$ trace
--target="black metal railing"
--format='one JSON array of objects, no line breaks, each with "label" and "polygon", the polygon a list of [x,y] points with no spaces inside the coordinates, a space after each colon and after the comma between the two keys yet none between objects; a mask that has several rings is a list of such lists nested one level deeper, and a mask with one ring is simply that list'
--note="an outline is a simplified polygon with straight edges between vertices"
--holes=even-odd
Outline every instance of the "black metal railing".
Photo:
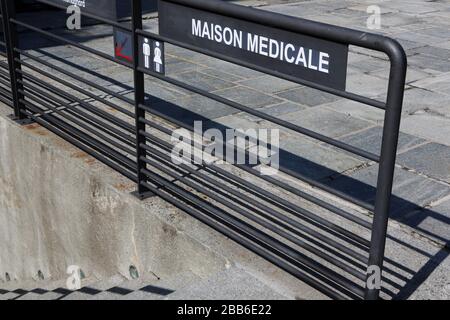
[{"label": "black metal railing", "polygon": [[0,63],[1,61],[0,68],[0,101],[9,106],[13,108],[13,98],[12,94],[11,87],[10,73],[8,65],[8,56],[6,52],[7,48],[6,47],[6,33],[4,32],[5,28],[5,22],[2,14],[0,14],[1,25],[0,28],[1,32],[0,41]]},{"label": "black metal railing", "polygon": [[[129,33],[132,39],[134,62],[129,63],[62,35],[43,29],[21,20],[15,15],[14,0],[1,0],[3,27],[7,62],[0,61],[0,100],[14,107],[14,115],[17,120],[30,119],[49,129],[135,182],[138,186],[137,195],[143,199],[150,196],[159,196],[305,282],[334,298],[377,299],[380,293],[380,287],[367,288],[368,268],[375,266],[384,271],[383,283],[396,287],[390,276],[403,278],[396,269],[407,270],[391,259],[384,259],[384,253],[407,64],[404,51],[396,41],[382,36],[272,13],[215,0],[163,0],[172,5],[189,8],[341,44],[357,46],[386,53],[391,63],[387,97],[385,102],[298,78],[258,65],[166,36],[143,30],[142,1],[132,1],[132,26],[89,14],[84,15]],[[156,97],[145,98],[145,75],[220,103],[379,164],[377,189],[375,203],[368,203],[281,165],[280,172],[328,194],[322,197],[272,176],[264,176],[254,167],[246,165],[234,165],[239,174],[213,163],[193,163],[190,157],[185,164],[174,164],[171,160],[172,145],[166,137],[171,137],[174,129],[166,123],[193,131],[193,126],[155,107]],[[385,115],[381,155],[374,154],[335,139],[302,127],[160,73],[147,70],[141,67],[138,60],[140,37],[146,37],[303,85],[344,98],[384,110]],[[85,53],[121,66],[132,72],[134,98],[130,98],[121,93],[83,77],[82,72],[95,75],[95,71],[72,65],[77,70],[73,72],[50,59],[21,48],[17,30],[19,26],[44,38],[70,46]],[[373,213],[373,221],[360,216],[331,200],[334,196]],[[103,94],[93,93],[89,88],[97,90]],[[381,288],[389,296],[389,289]],[[202,150],[204,145],[194,144]],[[39,2],[54,5],[51,1]]]}]

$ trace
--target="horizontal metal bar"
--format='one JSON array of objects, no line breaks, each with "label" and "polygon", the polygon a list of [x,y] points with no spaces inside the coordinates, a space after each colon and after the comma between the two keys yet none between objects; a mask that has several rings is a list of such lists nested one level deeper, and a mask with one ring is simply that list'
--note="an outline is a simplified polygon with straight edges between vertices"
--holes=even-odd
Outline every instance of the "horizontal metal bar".
[{"label": "horizontal metal bar", "polygon": [[[348,242],[363,249],[367,250],[368,242],[364,239],[363,239],[316,215],[311,212],[293,204],[269,192],[263,192],[263,189],[250,183],[249,187],[254,190],[262,194],[265,199],[272,199],[277,203],[283,205],[285,210],[307,222],[313,225],[332,234],[336,237]],[[329,245],[364,263],[368,263],[368,258],[365,256],[337,242],[330,238],[324,236],[316,231],[289,218],[281,216],[276,212],[272,213],[279,218],[305,232],[313,235],[317,238],[323,241]],[[172,145],[146,132],[140,132],[145,136],[151,140],[165,146],[166,148],[170,149]],[[216,171],[219,171],[217,166],[209,164],[205,164],[206,167],[211,168]],[[150,148],[143,144],[141,147],[145,149]],[[346,236],[344,237],[339,233],[342,233]],[[360,247],[362,243],[364,247]]]},{"label": "horizontal metal bar", "polygon": [[91,136],[80,130],[74,127],[52,115],[46,113],[35,104],[30,102],[29,100],[21,100],[21,102],[25,104],[28,109],[40,115],[34,117],[40,117],[46,119],[46,121],[76,137],[85,144],[94,149],[98,152],[102,153],[113,159],[122,166],[132,172],[136,170],[136,163],[122,154],[100,142]]},{"label": "horizontal metal bar", "polygon": [[[360,269],[364,270],[364,273],[360,272],[344,263],[341,262],[334,257],[299,239],[292,236],[281,229],[270,224],[263,222],[259,219],[255,219],[251,213],[243,210],[236,206],[229,200],[224,200],[217,196],[219,190],[232,194],[237,197],[234,201],[240,201],[238,199],[242,199],[243,205],[249,203],[261,210],[266,211],[268,215],[258,210],[260,215],[265,219],[270,221],[312,243],[317,244],[323,249],[323,244],[310,238],[309,236],[299,232],[289,225],[296,226],[298,223],[286,217],[269,207],[265,206],[253,199],[238,191],[224,185],[218,185],[218,181],[211,178],[197,169],[193,169],[186,165],[182,164],[178,166],[172,165],[172,170],[182,169],[190,173],[185,175],[173,174],[162,170],[163,166],[143,156],[142,160],[148,164],[170,175],[178,181],[182,182],[191,187],[201,192],[211,198],[223,204],[238,213],[248,218],[274,232],[284,237],[290,241],[315,254],[329,263],[333,264],[361,280],[365,280],[365,272],[364,265],[359,264]],[[143,148],[148,151],[149,156],[157,156],[159,161],[164,160],[170,165],[171,157],[147,145]],[[192,179],[192,175],[210,183],[209,189],[216,189],[216,193],[210,191],[201,185],[196,184],[192,184],[188,180]],[[283,222],[277,220],[271,217],[275,217]],[[198,182],[204,184],[203,180]],[[255,210],[249,206],[248,209]],[[338,253],[333,250],[332,253]],[[222,196],[230,196],[226,194]]]},{"label": "horizontal metal bar", "polygon": [[134,113],[124,108],[119,106],[116,104],[101,97],[99,97],[92,93],[82,88],[62,79],[48,73],[39,68],[21,60],[19,60],[22,66],[24,66],[36,72],[52,79],[83,94],[108,106],[130,117],[134,117]]},{"label": "horizontal metal bar", "polygon": [[15,50],[24,56],[25,56],[41,64],[51,68],[76,80],[85,83],[90,86],[106,93],[127,103],[134,104],[133,100],[129,99],[118,93],[111,90],[104,86],[99,85],[92,81],[86,79],[73,73],[66,70],[50,63],[44,60],[30,54],[23,50],[17,49]]},{"label": "horizontal metal bar", "polygon": [[149,71],[139,67],[138,70],[144,72],[148,72],[153,76],[161,80],[177,86],[186,90],[191,91],[213,100],[229,106],[256,116],[294,131],[334,146],[341,149],[352,153],[373,161],[378,162],[380,161],[380,157],[372,153],[326,136],[305,128],[296,125],[292,123],[251,108],[225,98],[190,85],[169,77],[153,72],[149,72]]},{"label": "horizontal metal bar", "polygon": [[[365,202],[345,193],[335,189],[325,184],[318,181],[312,179],[304,175],[294,172],[283,167],[280,167],[280,171],[288,174],[298,179],[303,181],[312,186],[318,188],[331,194],[335,196],[343,199],[349,202],[359,206],[369,211],[373,212],[374,208],[371,204]],[[187,129],[192,131],[195,129],[191,126],[187,125],[182,121],[174,118],[156,110],[144,105],[140,105],[139,107],[154,115]],[[261,179],[266,179],[267,176],[261,176],[255,169],[244,166],[240,168],[253,174],[257,174]],[[273,183],[278,184],[278,181]]]},{"label": "horizontal metal bar", "polygon": [[[281,187],[288,191],[297,195],[304,199],[309,201],[338,215],[348,220],[366,228],[371,230],[371,223],[345,211],[335,206],[289,185],[273,178],[269,177],[261,176],[258,171],[253,168],[248,167],[248,172],[256,176],[261,179]],[[171,136],[173,135],[173,130],[164,127],[153,121],[143,118],[138,119],[147,125]],[[245,180],[222,169],[216,166],[217,170],[222,174],[245,185],[250,188],[254,188],[255,187]],[[204,164],[206,169],[211,166],[207,164]],[[367,247],[369,244],[367,241],[366,243]],[[195,146],[193,141],[191,144]],[[206,148],[203,145],[202,148]]]},{"label": "horizontal metal bar", "polygon": [[[301,191],[289,185],[271,177],[261,176],[258,171],[250,167],[245,167],[248,168],[247,172],[263,180],[283,188],[288,191],[297,195],[315,204],[341,216],[346,219],[370,230],[372,225],[368,222],[345,211],[333,205],[311,195]],[[214,169],[219,173],[236,182],[241,184],[252,190],[258,187],[245,180],[222,169],[220,167],[204,163],[203,165],[205,168]],[[153,128],[172,136],[173,130],[168,129],[153,121],[142,118],[138,119]],[[364,242],[368,247],[368,242]],[[168,143],[166,146],[170,146]]]},{"label": "horizontal metal bar", "polygon": [[2,71],[0,70],[0,74],[1,78],[0,79],[0,83],[4,85],[4,86],[9,88],[10,90],[10,86],[9,79],[8,79],[1,73]]},{"label": "horizontal metal bar", "polygon": [[344,98],[349,99],[384,110],[387,105],[383,102],[365,97],[357,94],[331,88],[305,80],[301,80],[295,77],[260,66],[235,59],[225,55],[214,52],[210,50],[186,44],[148,31],[140,30],[136,30],[137,33],[143,36],[166,42],[186,49],[200,53],[222,60],[238,65],[254,70],[271,75],[275,77],[296,83],[303,85],[325,92]]},{"label": "horizontal metal bar", "polygon": [[24,110],[24,115],[28,117],[46,128],[50,131],[61,137],[70,143],[89,154],[93,157],[102,162],[114,170],[120,173],[134,182],[138,183],[138,180],[136,176],[110,160],[102,155],[102,154],[97,152],[93,149],[85,145],[74,138],[70,135],[52,125],[41,118],[33,115],[33,114]]},{"label": "horizontal metal bar", "polygon": [[36,27],[21,21],[15,19],[11,19],[11,22],[15,24],[23,27],[38,33],[50,39],[58,41],[72,46],[90,53],[101,57],[112,62],[131,68],[133,67],[132,64],[115,58],[107,54],[78,43],[74,41],[66,39],[63,37],[59,36],[47,31],[42,30]]},{"label": "horizontal metal bar", "polygon": [[[104,118],[96,118],[93,116],[76,107],[80,106],[79,102],[73,102],[69,104],[53,96],[51,96],[54,100],[62,105],[66,106],[65,112],[72,114],[74,116],[78,117],[88,124],[107,133],[116,139],[129,146],[135,148],[134,138],[127,135],[123,132],[110,125],[102,120]],[[28,83],[21,82],[26,86],[26,90],[30,90],[39,91],[46,95],[42,90],[31,84],[27,82]],[[54,94],[59,96],[68,101],[72,101],[63,95],[59,92],[52,91],[52,88],[49,84],[45,89],[50,91]],[[27,81],[32,82],[32,80],[26,79]]]},{"label": "horizontal metal bar", "polygon": [[[267,182],[269,182],[279,187],[323,208],[340,216],[367,229],[371,230],[371,223],[356,216],[350,213],[331,204],[311,195],[300,190],[288,184],[269,176],[261,176],[257,170],[250,167],[240,168],[254,175]],[[233,175],[226,171],[216,166],[217,171],[221,174],[226,176],[229,178],[233,178]],[[240,184],[248,185],[249,183],[243,179],[239,179]],[[369,245],[369,241],[362,241],[367,246]],[[262,188],[261,191],[265,191]]]},{"label": "horizontal metal bar", "polygon": [[223,234],[232,240],[277,266],[301,280],[332,298],[340,300],[345,300],[344,296],[314,278],[303,271],[296,268],[291,264],[285,261],[276,255],[269,252],[257,244],[259,241],[248,235],[243,236],[236,228],[226,222],[222,224],[218,224],[216,219],[210,218],[204,214],[198,209],[187,206],[185,202],[174,197],[160,188],[152,186],[148,183],[144,182],[142,184],[154,194],[183,211],[187,213],[211,228]]},{"label": "horizontal metal bar", "polygon": [[[64,110],[59,110],[43,100],[39,95],[33,92],[27,88],[27,90],[19,90],[24,96],[34,100],[39,104],[48,109],[52,111],[52,114],[56,113],[61,116],[72,122],[78,126],[94,134],[99,138],[102,139],[109,144],[131,155],[134,155],[134,150],[130,149],[111,139],[107,136],[87,125],[82,121],[64,112]],[[66,105],[67,108],[71,106]]]},{"label": "horizontal metal bar", "polygon": [[[50,88],[54,92],[58,92],[60,96],[67,97],[68,100],[72,100],[78,102],[82,107],[99,116],[107,120],[117,126],[129,132],[130,133],[134,133],[134,127],[129,123],[110,114],[100,109],[93,106],[93,105],[74,96],[65,91],[50,85],[42,80],[34,76],[29,73],[22,70],[18,70],[19,74],[20,73],[29,80],[31,80],[44,88]],[[60,83],[64,83],[64,81],[45,72],[41,72],[43,75]]]},{"label": "horizontal metal bar", "polygon": [[353,283],[326,267],[307,257],[300,253],[293,250],[274,238],[262,232],[249,224],[232,217],[218,208],[206,203],[189,192],[177,186],[171,182],[154,173],[144,169],[142,171],[153,181],[174,192],[201,208],[230,223],[252,236],[271,247],[309,268],[317,271],[344,288],[360,296],[363,296],[363,289],[359,286]]},{"label": "horizontal metal bar", "polygon": [[0,101],[2,102],[8,106],[12,108],[13,106],[12,100],[10,100],[5,97],[1,95],[0,96]]},{"label": "horizontal metal bar", "polygon": [[[218,186],[217,181],[203,174],[198,170],[201,168],[215,167],[226,173],[230,174],[232,179],[235,179],[239,182],[247,182],[247,181],[216,166],[204,164],[202,167],[197,166],[197,169],[193,169],[185,165],[176,166],[171,163],[171,158],[153,148],[146,146],[151,156],[159,158],[158,160],[163,161],[174,170],[183,170],[190,174],[185,174],[185,179],[195,179],[192,177],[198,177],[203,181],[209,182],[209,187],[213,188]],[[320,247],[343,260],[355,266],[361,270],[366,270],[367,258],[363,259],[365,264],[360,264],[336,251],[333,248],[329,247],[323,242],[318,241],[305,235],[300,235],[306,240]],[[230,188],[226,188],[223,184],[219,186],[226,191],[239,197],[243,203],[249,203],[263,210],[269,210],[273,215],[273,211],[269,208],[240,192]],[[149,141],[156,144],[161,148],[168,152],[171,152],[170,144],[152,135]],[[170,134],[171,130],[165,128],[154,122],[144,119],[140,119],[153,128]],[[405,281],[408,280],[393,270],[387,269],[385,271]],[[383,277],[384,282],[394,287],[398,287],[398,284],[387,278]],[[248,184],[252,190],[255,186],[248,183]],[[288,230],[295,233],[295,231],[287,227]],[[387,291],[383,287],[382,291]],[[239,201],[238,199],[234,199],[235,201]],[[392,260],[388,259],[387,262]],[[353,275],[359,278],[357,275]]]},{"label": "horizontal metal bar", "polygon": [[[325,254],[316,248],[293,236],[279,227],[266,221],[235,205],[224,198],[222,198],[198,184],[190,181],[184,177],[176,174],[162,166],[158,163],[147,158],[143,157],[146,162],[152,166],[199,192],[224,205],[236,212],[276,234],[281,236],[293,243],[305,249],[327,261],[343,269],[361,280],[364,280],[365,275],[345,265],[337,263],[332,257]],[[273,246],[277,245],[286,250],[285,252],[296,258],[302,263],[312,268],[320,268],[319,270],[327,276],[331,278],[338,283],[349,290],[354,290],[354,284],[349,280],[337,273],[317,263],[312,263],[307,256],[299,252],[295,251],[283,243],[263,232],[260,232],[264,235],[267,235],[273,243],[268,243]],[[153,176],[149,170],[141,169],[144,174]],[[285,227],[282,223],[278,225]]]}]

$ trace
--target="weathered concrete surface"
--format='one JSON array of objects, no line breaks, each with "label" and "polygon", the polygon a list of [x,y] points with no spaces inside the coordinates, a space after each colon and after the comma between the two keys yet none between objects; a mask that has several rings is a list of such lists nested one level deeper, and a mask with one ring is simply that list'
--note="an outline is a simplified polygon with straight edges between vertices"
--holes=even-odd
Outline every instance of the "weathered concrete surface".
[{"label": "weathered concrete surface", "polygon": [[[130,194],[135,186],[97,161],[36,124],[20,127],[5,116],[11,110],[1,104],[0,129],[0,242],[0,286],[17,289],[28,282],[28,288],[36,287],[39,270],[46,280],[59,280],[67,278],[66,270],[69,265],[79,265],[88,279],[106,279],[118,273],[124,279],[130,279],[130,266],[136,266],[141,276],[152,274],[161,279],[171,278],[178,274],[189,272],[196,275],[200,280],[236,265],[246,271],[241,274],[255,274],[261,283],[286,298],[320,298],[322,295],[235,244],[157,197],[141,202]],[[11,280],[6,282],[6,273]]]}]

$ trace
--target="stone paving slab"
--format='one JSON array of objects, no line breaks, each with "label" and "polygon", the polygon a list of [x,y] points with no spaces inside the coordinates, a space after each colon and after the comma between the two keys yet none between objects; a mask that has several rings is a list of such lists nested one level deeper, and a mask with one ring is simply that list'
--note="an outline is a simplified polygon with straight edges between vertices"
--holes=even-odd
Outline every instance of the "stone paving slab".
[{"label": "stone paving slab", "polygon": [[257,108],[263,107],[280,103],[282,100],[278,98],[268,95],[252,89],[241,86],[238,86],[227,89],[215,91],[215,93],[225,98],[244,105],[248,107]]},{"label": "stone paving slab", "polygon": [[252,79],[240,81],[239,84],[243,85],[262,92],[274,94],[278,92],[284,91],[295,88],[299,87],[299,85],[295,83],[281,79],[273,77],[273,76],[266,75],[264,76]]},{"label": "stone paving slab", "polygon": [[[420,208],[428,205],[450,194],[450,186],[423,176],[418,175],[414,173],[401,168],[397,167],[395,173],[394,180],[393,195],[391,210],[391,218],[402,221],[406,215]],[[375,195],[375,188],[377,179],[378,165],[374,165],[367,168],[364,168],[348,175],[339,177],[328,184],[359,199],[373,203]]]},{"label": "stone paving slab", "polygon": [[312,107],[326,103],[333,102],[339,100],[339,98],[333,95],[325,93],[319,93],[319,91],[308,87],[302,87],[300,88],[292,89],[276,94],[280,97],[293,102]]},{"label": "stone paving slab", "polygon": [[350,116],[354,118],[361,119],[370,122],[374,125],[377,124],[382,125],[384,120],[385,114],[383,110],[357,102],[345,99],[340,100],[335,102],[329,103],[322,105],[322,107]]},{"label": "stone paving slab", "polygon": [[[381,154],[381,144],[382,140],[383,128],[376,126],[363,131],[343,137],[341,140],[353,146],[357,147],[374,154]],[[401,133],[399,139],[398,154],[404,153],[408,150],[413,149],[419,145],[426,143],[426,140],[407,134]]]},{"label": "stone paving slab", "polygon": [[296,112],[283,115],[280,118],[294,124],[332,138],[336,138],[353,132],[362,130],[372,126],[372,123],[356,118],[354,118],[345,114],[333,111],[323,107],[313,107],[315,108],[310,108]]},{"label": "stone paving slab", "polygon": [[450,146],[447,146],[435,143],[429,143],[413,149],[399,156],[398,163],[404,166],[426,175],[442,181],[450,182]]},{"label": "stone paving slab", "polygon": [[449,119],[430,113],[422,112],[403,118],[401,125],[401,131],[409,134],[414,135],[430,140],[434,142],[443,144],[450,145],[449,136],[450,138],[450,123]]},{"label": "stone paving slab", "polygon": [[441,203],[431,205],[424,209],[419,210],[409,214],[405,219],[405,223],[411,226],[430,237],[444,243],[449,247],[450,245],[450,200],[447,196]]}]

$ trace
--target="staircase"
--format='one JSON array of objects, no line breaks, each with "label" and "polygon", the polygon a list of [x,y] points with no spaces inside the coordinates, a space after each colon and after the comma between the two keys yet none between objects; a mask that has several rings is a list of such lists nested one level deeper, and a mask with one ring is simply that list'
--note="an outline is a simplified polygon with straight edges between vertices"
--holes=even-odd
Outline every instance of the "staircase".
[{"label": "staircase", "polygon": [[0,300],[192,300],[201,300],[212,299],[229,300],[233,299],[246,300],[279,300],[288,298],[279,294],[246,272],[236,267],[233,267],[213,274],[208,277],[204,278],[190,272],[180,273],[163,279],[150,274],[134,280],[127,279],[121,275],[115,275],[107,279],[101,280],[88,278],[83,280],[81,289],[74,291],[66,289],[66,280],[60,280],[26,281],[22,283],[14,281],[0,283]]}]

